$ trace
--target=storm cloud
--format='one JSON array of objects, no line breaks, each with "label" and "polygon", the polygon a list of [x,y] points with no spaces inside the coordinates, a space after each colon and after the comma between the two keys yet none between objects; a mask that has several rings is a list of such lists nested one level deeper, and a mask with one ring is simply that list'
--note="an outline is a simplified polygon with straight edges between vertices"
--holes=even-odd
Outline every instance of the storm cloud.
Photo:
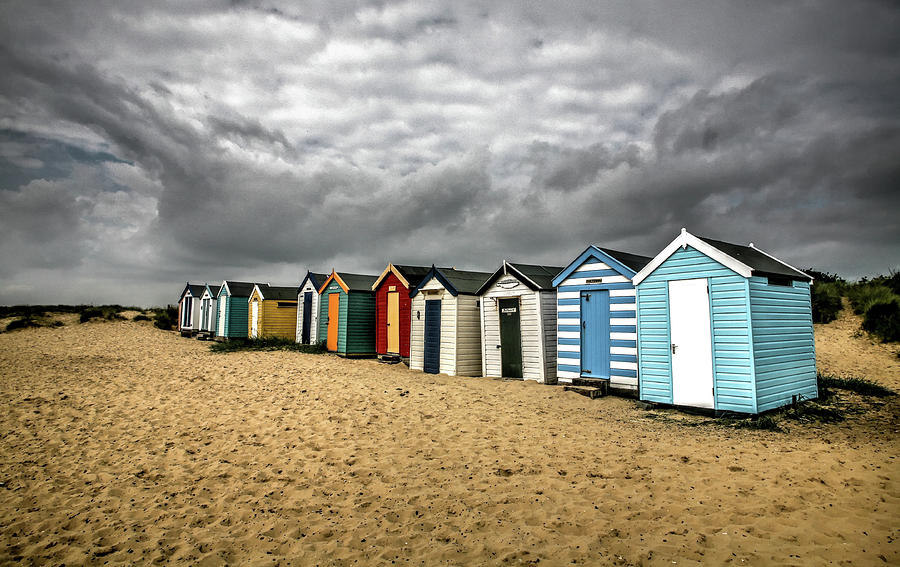
[{"label": "storm cloud", "polygon": [[0,8],[0,303],[113,302],[150,305],[173,302],[185,280],[216,282],[226,278],[297,284],[305,269],[378,273],[387,262],[448,265],[492,271],[503,258],[563,265],[591,242],[652,256],[684,227],[697,234],[756,245],[793,263],[856,277],[900,267],[900,56],[900,9],[888,2],[737,3],[583,2],[540,4],[453,2],[327,2],[89,3],[11,2]]}]

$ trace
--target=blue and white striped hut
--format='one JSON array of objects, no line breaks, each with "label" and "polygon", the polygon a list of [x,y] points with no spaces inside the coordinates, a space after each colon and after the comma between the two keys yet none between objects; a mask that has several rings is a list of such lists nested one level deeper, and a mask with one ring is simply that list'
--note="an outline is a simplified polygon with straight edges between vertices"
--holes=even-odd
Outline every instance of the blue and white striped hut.
[{"label": "blue and white striped hut", "polygon": [[759,413],[791,403],[792,399],[817,397],[817,386],[809,276],[759,249],[696,236],[683,229],[681,234],[633,277],[637,292],[640,374],[640,399],[660,403],[752,414]]},{"label": "blue and white striped hut", "polygon": [[649,262],[651,258],[591,245],[552,280],[557,292],[557,377],[559,382],[570,383],[579,378],[607,381],[609,388],[628,391],[633,394],[638,390],[636,319],[635,310],[635,290],[631,280],[635,274]]}]

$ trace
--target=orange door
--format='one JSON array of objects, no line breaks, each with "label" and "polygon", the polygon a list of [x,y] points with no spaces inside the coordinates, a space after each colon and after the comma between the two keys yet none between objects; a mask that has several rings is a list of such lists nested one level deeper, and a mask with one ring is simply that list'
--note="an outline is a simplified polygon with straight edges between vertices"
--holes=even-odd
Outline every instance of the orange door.
[{"label": "orange door", "polygon": [[399,304],[399,293],[395,292],[388,292],[387,297],[387,353],[400,354],[400,327]]},{"label": "orange door", "polygon": [[332,351],[336,351],[338,346],[339,305],[340,293],[331,293],[328,297],[328,311],[327,334],[327,350]]}]

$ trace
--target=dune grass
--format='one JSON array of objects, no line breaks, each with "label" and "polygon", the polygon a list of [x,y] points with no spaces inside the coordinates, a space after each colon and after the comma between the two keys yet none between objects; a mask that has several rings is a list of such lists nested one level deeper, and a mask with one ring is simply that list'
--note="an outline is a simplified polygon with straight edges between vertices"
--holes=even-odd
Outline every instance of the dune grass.
[{"label": "dune grass", "polygon": [[817,377],[820,394],[821,399],[823,390],[829,393],[830,388],[855,392],[861,395],[877,397],[887,397],[896,395],[896,392],[882,385],[867,379],[854,377],[848,378],[844,378],[820,374]]},{"label": "dune grass", "polygon": [[289,339],[277,338],[261,338],[257,339],[244,339],[230,340],[223,342],[214,342],[209,345],[210,351],[217,353],[223,353],[247,351],[292,351],[310,354],[322,354],[327,352],[324,343],[320,343],[312,345],[302,344]]}]

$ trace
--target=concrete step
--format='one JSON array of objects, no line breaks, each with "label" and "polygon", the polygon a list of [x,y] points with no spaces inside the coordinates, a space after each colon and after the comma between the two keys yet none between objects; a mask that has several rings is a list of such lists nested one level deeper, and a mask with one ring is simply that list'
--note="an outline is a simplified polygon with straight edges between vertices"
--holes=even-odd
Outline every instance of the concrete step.
[{"label": "concrete step", "polygon": [[571,391],[587,397],[591,399],[596,399],[606,394],[604,389],[591,386],[582,386],[566,385],[564,387],[564,391]]},{"label": "concrete step", "polygon": [[397,354],[382,354],[378,357],[380,362],[394,364],[401,362],[401,357]]}]

